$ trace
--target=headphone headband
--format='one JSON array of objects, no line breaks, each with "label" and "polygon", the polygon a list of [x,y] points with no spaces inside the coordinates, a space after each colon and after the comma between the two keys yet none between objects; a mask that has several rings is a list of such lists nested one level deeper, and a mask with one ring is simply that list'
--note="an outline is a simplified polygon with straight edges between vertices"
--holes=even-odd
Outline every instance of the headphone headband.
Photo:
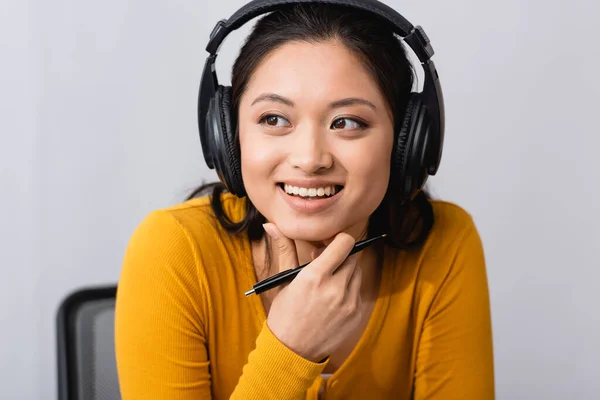
[{"label": "headphone headband", "polygon": [[414,31],[414,26],[394,9],[376,0],[264,0],[253,0],[242,7],[237,11],[227,20],[221,20],[217,25],[211,34],[209,42],[206,49],[210,54],[215,54],[223,40],[228,34],[240,27],[250,20],[260,15],[271,12],[286,6],[297,4],[315,3],[348,6],[368,12],[380,18],[391,25],[395,33],[404,38]]}]

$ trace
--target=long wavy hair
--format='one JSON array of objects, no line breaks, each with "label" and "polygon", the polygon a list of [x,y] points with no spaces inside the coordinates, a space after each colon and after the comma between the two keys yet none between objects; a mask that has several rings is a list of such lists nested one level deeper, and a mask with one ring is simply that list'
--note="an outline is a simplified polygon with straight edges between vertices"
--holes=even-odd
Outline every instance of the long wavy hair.
[{"label": "long wavy hair", "polygon": [[[359,57],[378,85],[394,115],[395,135],[396,142],[403,114],[413,85],[414,76],[412,66],[407,57],[405,49],[388,24],[380,19],[348,7],[312,3],[286,7],[260,18],[247,38],[232,68],[232,116],[237,116],[241,96],[245,91],[253,72],[266,55],[290,41],[315,43],[330,40],[338,40]],[[423,189],[412,200],[402,203],[397,175],[391,174],[388,188],[382,202],[369,218],[368,236],[387,232],[387,244],[396,248],[405,249],[421,245],[427,237],[434,223],[434,216],[429,194]],[[220,182],[202,184],[189,195],[188,200],[209,194],[212,209],[220,225],[228,232],[234,234],[246,232],[251,241],[260,240],[264,235],[262,224],[267,221],[247,197],[245,217],[239,221],[234,221],[225,213],[220,196],[228,189]],[[240,155],[239,136],[237,130],[234,138],[238,158]],[[233,121],[233,126],[237,126],[237,121]]]}]

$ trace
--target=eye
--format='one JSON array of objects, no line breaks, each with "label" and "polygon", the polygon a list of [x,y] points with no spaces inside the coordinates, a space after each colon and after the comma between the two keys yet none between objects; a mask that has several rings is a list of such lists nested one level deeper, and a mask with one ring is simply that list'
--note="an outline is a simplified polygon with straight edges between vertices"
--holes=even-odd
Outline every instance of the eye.
[{"label": "eye", "polygon": [[359,129],[367,127],[367,123],[350,118],[345,117],[343,118],[339,118],[334,121],[329,129]]},{"label": "eye", "polygon": [[273,114],[270,114],[263,116],[259,121],[260,124],[265,124],[271,127],[287,127],[291,126],[291,125],[288,120],[281,116]]}]

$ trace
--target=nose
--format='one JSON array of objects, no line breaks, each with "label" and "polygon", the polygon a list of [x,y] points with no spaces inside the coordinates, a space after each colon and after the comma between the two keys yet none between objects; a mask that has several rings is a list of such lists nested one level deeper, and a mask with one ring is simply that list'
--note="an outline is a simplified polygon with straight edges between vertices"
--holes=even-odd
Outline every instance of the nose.
[{"label": "nose", "polygon": [[318,128],[313,127],[294,132],[295,137],[291,149],[289,149],[288,161],[292,167],[302,170],[305,174],[312,174],[317,172],[322,169],[328,169],[332,167],[333,161],[333,156],[331,153],[329,144],[325,132]]}]

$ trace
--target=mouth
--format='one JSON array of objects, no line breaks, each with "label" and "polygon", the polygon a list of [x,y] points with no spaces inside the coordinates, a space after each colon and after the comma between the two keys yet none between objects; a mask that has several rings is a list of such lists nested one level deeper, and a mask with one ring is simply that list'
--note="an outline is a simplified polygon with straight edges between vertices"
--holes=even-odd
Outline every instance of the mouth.
[{"label": "mouth", "polygon": [[287,184],[283,182],[276,183],[283,191],[283,192],[289,196],[299,198],[306,200],[313,200],[326,199],[335,196],[343,190],[344,186],[340,185],[329,185],[317,187],[309,188],[303,187],[299,187]]}]

